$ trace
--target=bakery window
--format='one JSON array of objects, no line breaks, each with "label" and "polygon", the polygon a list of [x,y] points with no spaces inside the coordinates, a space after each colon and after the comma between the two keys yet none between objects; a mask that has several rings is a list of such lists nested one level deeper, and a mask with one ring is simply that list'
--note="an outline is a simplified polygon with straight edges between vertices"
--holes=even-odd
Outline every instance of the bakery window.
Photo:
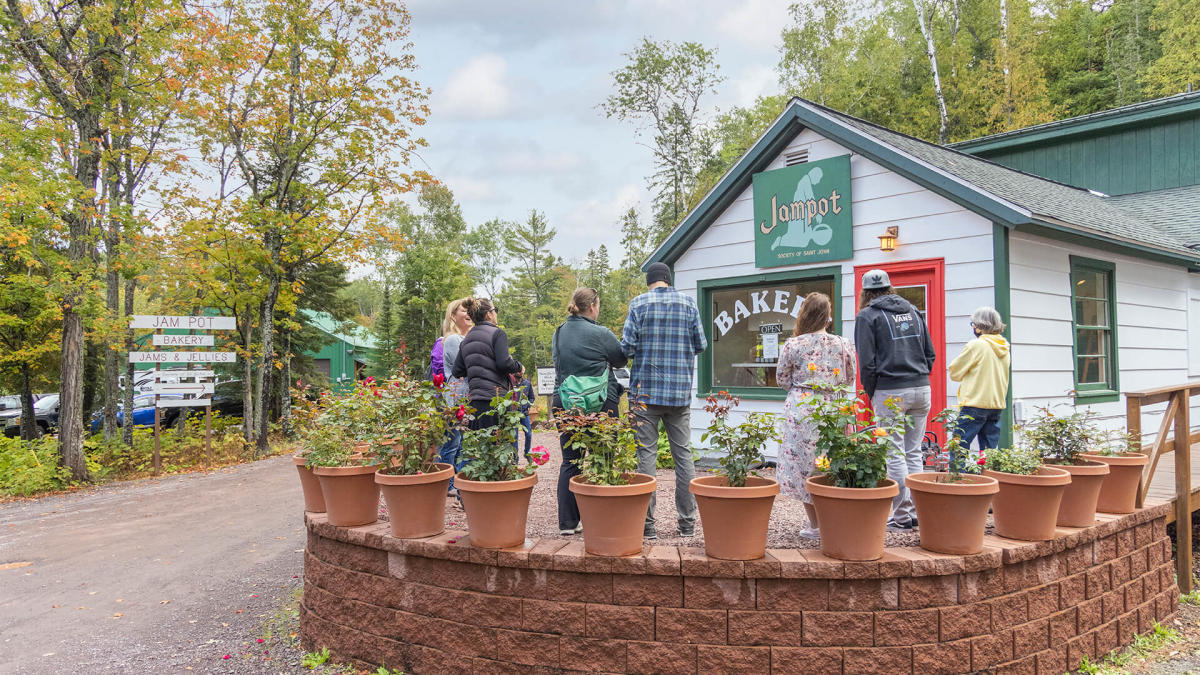
[{"label": "bakery window", "polygon": [[721,390],[749,398],[782,399],[786,393],[776,385],[776,368],[780,348],[791,335],[804,297],[813,291],[828,295],[833,305],[834,322],[831,331],[841,333],[840,267],[823,268],[765,274],[697,282],[698,302],[710,347],[700,356],[697,383],[699,396]]}]

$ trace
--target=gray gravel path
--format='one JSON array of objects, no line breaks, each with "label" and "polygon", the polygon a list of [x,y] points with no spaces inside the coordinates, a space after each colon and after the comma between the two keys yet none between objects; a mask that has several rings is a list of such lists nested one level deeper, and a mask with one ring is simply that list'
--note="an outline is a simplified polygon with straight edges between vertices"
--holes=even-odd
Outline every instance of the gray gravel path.
[{"label": "gray gravel path", "polygon": [[212,472],[117,483],[69,494],[0,505],[0,673],[280,673],[305,672],[299,665],[300,655],[286,634],[257,643],[263,629],[300,585],[305,539],[302,498],[291,459],[279,457]]}]

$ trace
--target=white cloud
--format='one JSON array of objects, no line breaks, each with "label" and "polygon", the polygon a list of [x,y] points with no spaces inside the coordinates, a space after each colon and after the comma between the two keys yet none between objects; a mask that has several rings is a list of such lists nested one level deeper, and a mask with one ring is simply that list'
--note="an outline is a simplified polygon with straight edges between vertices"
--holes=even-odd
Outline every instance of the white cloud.
[{"label": "white cloud", "polygon": [[531,144],[530,147],[509,152],[497,158],[495,168],[508,173],[518,173],[531,174],[574,170],[582,164],[582,156],[575,151],[545,151],[535,144]]},{"label": "white cloud", "polygon": [[609,198],[595,198],[572,204],[570,209],[557,215],[557,222],[551,221],[557,227],[559,235],[555,240],[554,247],[559,254],[569,259],[582,258],[588,251],[602,244],[607,245],[611,259],[617,260],[621,256],[620,243],[621,237],[619,225],[620,217],[631,207],[639,207],[645,194],[637,184],[627,183],[622,185]]},{"label": "white cloud", "polygon": [[486,202],[499,203],[508,202],[507,198],[502,197],[491,181],[467,176],[451,176],[441,180],[453,193],[458,202]]},{"label": "white cloud", "polygon": [[509,63],[501,55],[488,53],[473,58],[451,74],[446,82],[435,95],[431,107],[435,118],[466,120],[481,120],[502,118],[513,109],[513,99],[507,79]]},{"label": "white cloud", "polygon": [[[726,86],[731,86],[731,95],[735,104],[744,107],[752,105],[758,97],[778,93],[778,78],[773,68],[762,64],[749,64],[741,69],[737,76],[732,78]],[[722,106],[725,110],[731,106]]]},{"label": "white cloud", "polygon": [[718,19],[715,26],[719,34],[730,37],[751,50],[774,52],[781,30],[788,22],[787,4],[776,0],[743,0],[743,2],[735,3]]}]

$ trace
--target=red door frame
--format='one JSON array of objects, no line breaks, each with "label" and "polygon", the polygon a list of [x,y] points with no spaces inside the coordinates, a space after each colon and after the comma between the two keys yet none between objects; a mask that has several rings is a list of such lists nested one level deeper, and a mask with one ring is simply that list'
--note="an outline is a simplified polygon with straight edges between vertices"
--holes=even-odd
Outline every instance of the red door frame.
[{"label": "red door frame", "polygon": [[[888,273],[893,286],[927,285],[927,325],[937,357],[930,375],[931,397],[931,418],[945,409],[947,397],[946,386],[946,365],[945,326],[944,258],[934,258],[882,264],[854,266],[856,306],[861,293],[862,276],[869,270],[882,269]],[[945,436],[941,425],[930,422],[926,428],[937,433],[940,441],[944,442]]]}]

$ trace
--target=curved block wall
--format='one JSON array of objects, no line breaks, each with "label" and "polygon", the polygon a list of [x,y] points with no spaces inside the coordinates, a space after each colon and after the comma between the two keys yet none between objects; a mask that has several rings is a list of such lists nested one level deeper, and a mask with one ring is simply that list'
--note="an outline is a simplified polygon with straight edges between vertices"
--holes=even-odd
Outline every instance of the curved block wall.
[{"label": "curved block wall", "polygon": [[858,564],[833,560],[811,550],[771,549],[765,559],[743,563],[708,559],[701,548],[647,546],[641,556],[613,559],[585,555],[581,540],[534,540],[515,550],[487,551],[470,547],[466,533],[450,531],[424,540],[399,540],[389,536],[386,522],[352,529],[329,526],[321,514],[309,514],[301,624],[304,649],[329,648],[338,660],[373,669],[380,664],[412,673],[543,673],[581,671],[628,673],[867,673],[958,673],[985,670],[1013,673],[1060,673],[1123,645],[1173,614],[1178,600],[1163,503],[1126,516],[1101,516],[1096,527],[1060,530],[1057,539],[1033,544],[989,536],[983,553],[965,557],[933,554],[916,548],[889,548],[881,561]]}]

